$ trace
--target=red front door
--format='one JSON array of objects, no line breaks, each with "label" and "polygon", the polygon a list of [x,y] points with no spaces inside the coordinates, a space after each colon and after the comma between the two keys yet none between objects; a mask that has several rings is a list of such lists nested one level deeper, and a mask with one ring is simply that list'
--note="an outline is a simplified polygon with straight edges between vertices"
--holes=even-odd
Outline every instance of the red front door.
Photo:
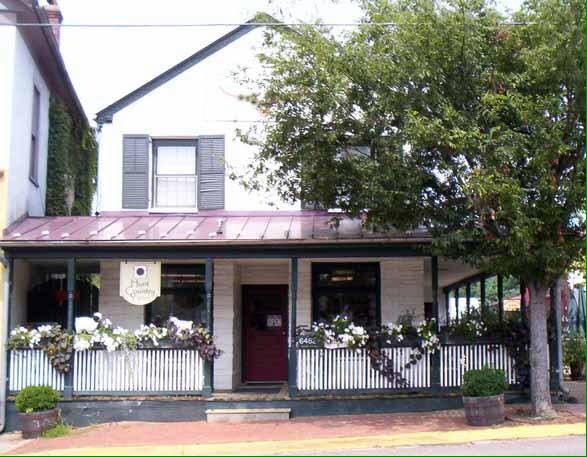
[{"label": "red front door", "polygon": [[288,320],[287,315],[288,289],[286,285],[249,285],[243,287],[243,338],[244,342],[243,365],[243,382],[279,382],[287,380],[287,338]]}]

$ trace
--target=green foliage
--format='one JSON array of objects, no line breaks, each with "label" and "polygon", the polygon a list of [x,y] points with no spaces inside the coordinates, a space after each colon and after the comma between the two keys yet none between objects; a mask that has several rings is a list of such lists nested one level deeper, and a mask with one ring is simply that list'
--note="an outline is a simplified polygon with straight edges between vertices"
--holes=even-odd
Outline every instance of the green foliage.
[{"label": "green foliage", "polygon": [[486,367],[482,368],[482,369],[466,371],[463,376],[463,382],[461,389],[463,396],[470,397],[481,397],[499,395],[504,393],[507,387],[506,379],[504,371],[502,370]]},{"label": "green foliage", "polygon": [[575,379],[581,378],[583,370],[585,366],[586,358],[586,339],[581,335],[575,334],[564,339],[563,346],[563,356],[564,364],[571,368],[571,376]]},{"label": "green foliage", "polygon": [[95,179],[97,172],[97,145],[93,129],[83,124],[81,120],[72,119],[63,102],[56,98],[51,98],[49,117],[48,165],[47,178],[46,211],[48,215],[90,215],[93,195],[95,190]]},{"label": "green foliage", "polygon": [[15,404],[17,411],[24,413],[29,413],[50,410],[56,407],[60,397],[58,392],[48,386],[30,386],[25,388],[16,395]]},{"label": "green foliage", "polygon": [[[242,81],[252,89],[247,98],[267,116],[269,122],[240,134],[243,140],[260,148],[256,159],[242,179],[250,188],[272,187],[287,201],[302,199],[326,208],[339,208],[352,215],[367,214],[366,224],[372,227],[410,229],[424,224],[433,234],[436,253],[471,262],[482,270],[514,276],[547,288],[584,254],[585,150],[585,3],[578,0],[530,0],[509,18],[499,14],[487,0],[456,2],[367,0],[360,3],[366,24],[378,22],[395,23],[394,27],[367,25],[345,32],[313,27],[268,30],[265,51],[259,58],[267,71],[261,75],[244,75]],[[509,21],[523,25],[503,25]]]},{"label": "green foliage", "polygon": [[52,366],[60,373],[69,373],[74,354],[73,345],[73,337],[68,332],[61,331],[55,334],[54,337],[47,341],[47,344],[42,348],[49,359]]},{"label": "green foliage", "polygon": [[62,422],[57,424],[53,427],[43,432],[42,435],[43,438],[56,438],[70,435],[72,431],[72,427],[67,424]]}]

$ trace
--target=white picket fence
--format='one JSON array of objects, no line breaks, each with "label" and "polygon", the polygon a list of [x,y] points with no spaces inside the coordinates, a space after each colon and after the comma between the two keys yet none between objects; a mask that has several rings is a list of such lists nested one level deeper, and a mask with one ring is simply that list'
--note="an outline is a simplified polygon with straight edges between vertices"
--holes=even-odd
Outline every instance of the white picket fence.
[{"label": "white picket fence", "polygon": [[[203,387],[204,363],[197,351],[189,349],[145,349],[127,352],[121,351],[110,352],[99,350],[76,352],[74,357],[73,382],[73,391],[75,395],[109,394],[188,394],[201,392]],[[16,392],[30,385],[48,385],[63,391],[65,377],[53,368],[42,350],[17,350],[10,353],[10,391]]]},{"label": "white picket fence", "polygon": [[63,390],[64,382],[64,375],[59,373],[51,364],[45,353],[41,350],[12,350],[10,354],[9,385],[9,391],[14,392],[19,391],[31,385],[44,385],[52,387],[59,391]]},{"label": "white picket fence", "polygon": [[[298,348],[297,353],[298,364],[297,381],[298,389],[304,391],[323,391],[396,389],[401,387],[394,381],[389,380],[373,367],[366,349],[353,350],[348,349]],[[430,387],[430,354],[425,354],[417,363],[406,370],[401,369],[410,361],[409,355],[413,352],[409,347],[384,348],[383,351],[389,360],[393,360],[394,370],[402,373],[410,388],[417,388],[422,389]]]},{"label": "white picket fence", "polygon": [[[388,380],[378,371],[373,368],[366,350],[310,348],[297,348],[298,365],[297,386],[300,391],[362,391],[406,388],[395,381]],[[469,369],[476,369],[488,366],[505,370],[508,384],[515,385],[518,381],[514,361],[503,344],[477,344],[443,345],[440,350],[440,387],[449,388],[459,387],[462,383],[464,372]],[[387,357],[392,360],[396,371],[400,372],[407,382],[408,389],[423,390],[431,387],[431,355],[427,353],[414,365],[409,368],[403,368],[410,360],[411,348],[407,347],[384,348],[383,350]]]},{"label": "white picket fence", "polygon": [[514,359],[508,354],[506,347],[502,344],[477,344],[447,345],[441,346],[441,387],[457,387],[461,385],[463,381],[463,375],[465,371],[473,369],[479,369],[488,366],[504,370],[506,375],[506,379],[509,384],[514,385],[518,383]]}]

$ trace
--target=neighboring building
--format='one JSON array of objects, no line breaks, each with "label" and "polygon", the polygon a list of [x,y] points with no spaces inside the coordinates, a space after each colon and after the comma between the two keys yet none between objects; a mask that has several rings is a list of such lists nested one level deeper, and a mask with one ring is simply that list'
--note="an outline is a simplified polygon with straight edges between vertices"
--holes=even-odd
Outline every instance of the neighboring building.
[{"label": "neighboring building", "polygon": [[[50,97],[55,96],[62,100],[71,114],[87,124],[87,120],[68,75],[59,50],[59,27],[62,18],[57,4],[52,2],[40,7],[34,0],[0,0],[0,65],[0,232],[12,224],[28,217],[41,217],[46,215],[47,163]],[[8,279],[5,273],[5,259],[0,257],[0,309],[4,310]],[[29,277],[30,271],[23,261],[15,266],[14,276],[20,279]],[[53,23],[54,27],[26,27],[6,26],[17,23]],[[0,364],[4,366],[5,357],[2,357]]]},{"label": "neighboring building", "polygon": [[[297,342],[295,328],[345,312],[367,327],[412,315],[415,320],[435,317],[440,324],[446,322],[448,293],[483,277],[465,265],[431,256],[426,250],[432,240],[425,231],[376,233],[366,230],[360,221],[342,217],[336,212],[299,210],[300,205],[284,206],[278,211],[267,204],[276,195],[248,194],[228,176],[228,170],[241,170],[252,160],[254,150],[237,139],[237,131],[264,121],[262,114],[238,96],[243,92],[230,73],[255,61],[255,46],[260,46],[262,29],[251,25],[240,26],[99,112],[96,119],[100,129],[99,174],[96,217],[28,218],[11,227],[0,244],[14,263],[28,257],[34,269],[43,270],[67,263],[69,279],[75,274],[101,278],[98,292],[90,287],[75,296],[72,281],[48,284],[41,291],[22,280],[11,297],[11,309],[29,309],[12,325],[51,322],[74,325],[66,310],[80,316],[97,310],[116,324],[133,330],[146,323],[161,323],[171,315],[207,325],[224,353],[211,365],[180,350],[141,351],[132,375],[114,355],[79,353],[72,377],[54,376],[55,385],[73,395],[122,394],[160,395],[181,394],[229,395],[212,402],[196,402],[188,407],[174,403],[174,414],[163,414],[168,419],[203,418],[205,407],[234,407],[240,397],[242,406],[259,407],[259,398],[294,409],[296,414],[325,412],[378,411],[395,408],[393,401],[347,403],[327,402],[315,410],[291,399],[301,395],[392,393],[402,389],[387,382],[370,365],[366,352],[305,347]],[[412,391],[436,391],[458,387],[461,383],[463,346],[455,346],[440,359],[427,355],[411,373]],[[127,262],[138,262],[135,272],[161,263],[161,296],[145,306],[138,306],[121,297],[121,283]],[[279,395],[231,397],[235,391],[269,384]],[[12,391],[36,379],[16,380],[17,372],[30,363],[14,357]],[[511,362],[501,347],[494,360],[514,380]],[[489,346],[480,346],[472,366],[484,358]],[[139,418],[151,405],[147,404],[124,417]],[[408,358],[408,346],[393,348],[398,358]],[[53,304],[36,309],[48,290]],[[127,405],[110,406],[118,419]],[[414,408],[427,408],[426,400],[414,399]]]}]

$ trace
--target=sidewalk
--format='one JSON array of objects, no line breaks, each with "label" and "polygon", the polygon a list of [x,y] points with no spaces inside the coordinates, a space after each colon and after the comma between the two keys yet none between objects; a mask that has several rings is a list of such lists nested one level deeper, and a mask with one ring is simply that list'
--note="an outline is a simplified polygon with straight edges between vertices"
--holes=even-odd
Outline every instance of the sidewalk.
[{"label": "sidewalk", "polygon": [[108,455],[265,454],[277,453],[284,454],[315,450],[350,449],[427,444],[445,444],[470,442],[480,440],[512,439],[585,434],[585,418],[565,409],[560,409],[558,418],[551,421],[535,421],[527,417],[527,406],[514,405],[507,408],[509,419],[502,425],[490,428],[474,428],[466,425],[463,410],[444,411],[431,413],[409,413],[299,418],[287,422],[235,424],[210,424],[202,422],[158,423],[118,423],[95,426],[77,430],[67,437],[32,440],[13,450],[10,454],[75,455]]}]

